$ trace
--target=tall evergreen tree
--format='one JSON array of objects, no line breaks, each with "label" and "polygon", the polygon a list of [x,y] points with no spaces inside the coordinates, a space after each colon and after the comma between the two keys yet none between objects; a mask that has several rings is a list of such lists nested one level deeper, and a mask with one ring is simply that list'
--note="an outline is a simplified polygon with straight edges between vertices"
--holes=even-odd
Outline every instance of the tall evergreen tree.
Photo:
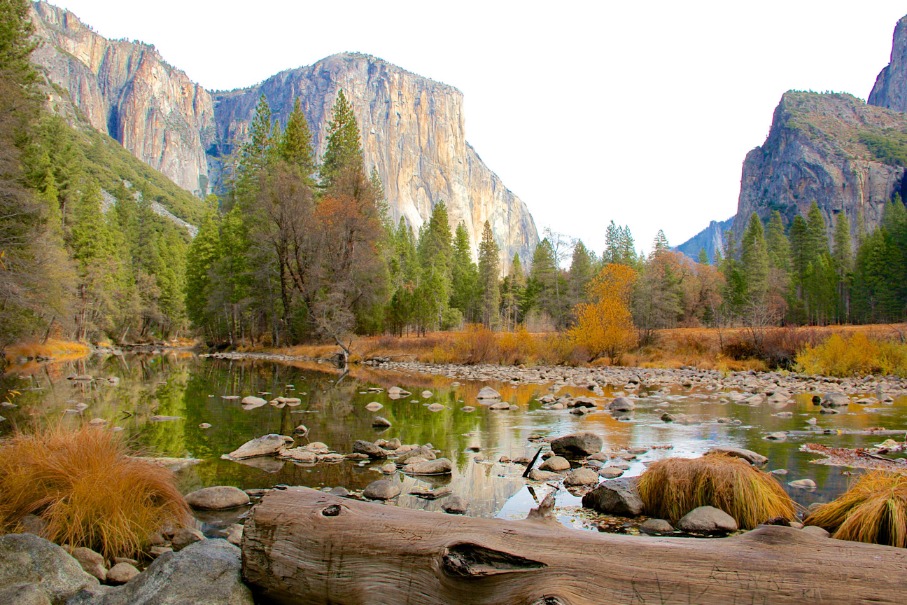
[{"label": "tall evergreen tree", "polygon": [[291,166],[298,169],[301,175],[307,182],[311,181],[315,169],[314,160],[311,144],[311,135],[307,121],[301,107],[299,97],[294,102],[294,107],[290,114],[285,128],[277,145],[278,157]]},{"label": "tall evergreen tree", "polygon": [[852,239],[850,229],[850,221],[845,213],[841,212],[837,216],[834,227],[832,260],[834,269],[837,276],[836,293],[838,304],[836,321],[840,323],[848,322],[850,314],[850,288],[852,279],[853,265]]},{"label": "tall evergreen tree", "polygon": [[364,171],[364,162],[360,138],[360,133],[353,109],[341,89],[333,106],[332,118],[328,126],[327,143],[320,170],[320,183],[323,188],[328,189],[338,184],[344,171]]},{"label": "tall evergreen tree", "polygon": [[522,313],[526,284],[526,277],[518,254],[514,254],[509,273],[502,283],[501,293],[502,301],[502,312],[505,328],[513,331],[522,320]]},{"label": "tall evergreen tree", "polygon": [[459,310],[466,321],[473,322],[478,321],[479,309],[479,278],[478,269],[472,258],[472,250],[467,229],[461,221],[455,231],[451,263],[451,278],[450,307]]},{"label": "tall evergreen tree", "polygon": [[746,284],[746,295],[749,304],[764,305],[766,292],[768,287],[769,257],[764,236],[763,226],[755,211],[751,216],[741,242],[741,262],[743,274]]},{"label": "tall evergreen tree", "polygon": [[577,304],[590,302],[587,295],[587,286],[597,272],[595,254],[586,247],[580,239],[574,246],[568,278],[567,304],[572,310]]},{"label": "tall evergreen tree", "polygon": [[489,328],[493,328],[498,324],[500,316],[500,297],[499,282],[500,272],[499,249],[488,221],[485,221],[483,229],[483,233],[479,248],[479,281],[482,294],[481,301],[482,323]]}]

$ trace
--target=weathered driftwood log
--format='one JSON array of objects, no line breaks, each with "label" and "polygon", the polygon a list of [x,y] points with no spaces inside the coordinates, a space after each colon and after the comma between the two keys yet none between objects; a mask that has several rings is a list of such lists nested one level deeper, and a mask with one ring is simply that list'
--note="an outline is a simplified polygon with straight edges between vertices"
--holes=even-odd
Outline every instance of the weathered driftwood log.
[{"label": "weathered driftwood log", "polygon": [[247,582],[277,603],[537,604],[668,603],[730,604],[735,603],[904,603],[907,598],[907,550],[817,537],[790,527],[765,526],[735,538],[711,539],[638,537],[571,530],[550,521],[512,521],[466,518],[342,499],[312,489],[298,488],[270,493],[253,510],[243,537],[243,573]]}]

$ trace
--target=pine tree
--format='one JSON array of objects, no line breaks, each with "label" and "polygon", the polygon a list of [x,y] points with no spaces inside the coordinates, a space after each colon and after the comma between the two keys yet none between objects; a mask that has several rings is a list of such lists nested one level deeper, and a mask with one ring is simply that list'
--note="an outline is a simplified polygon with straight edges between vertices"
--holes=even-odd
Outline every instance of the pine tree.
[{"label": "pine tree", "polygon": [[568,277],[567,305],[572,309],[579,303],[588,302],[587,295],[587,286],[594,277],[596,272],[596,261],[595,254],[586,247],[579,239],[574,247]]},{"label": "pine tree", "polygon": [[277,147],[278,156],[289,165],[298,169],[303,178],[310,182],[315,169],[311,143],[311,135],[307,121],[301,107],[298,97],[294,102],[294,107],[288,118],[287,123]]},{"label": "pine tree", "polygon": [[852,279],[853,263],[852,242],[850,230],[850,223],[845,213],[841,212],[837,216],[834,228],[833,239],[833,252],[832,257],[834,270],[837,276],[836,295],[838,303],[836,318],[837,323],[843,323],[849,320],[850,312],[850,288]]},{"label": "pine tree", "polygon": [[744,232],[741,245],[741,262],[743,274],[746,284],[746,296],[749,304],[763,305],[765,301],[765,297],[768,286],[769,258],[766,245],[762,223],[757,214],[753,213]]},{"label": "pine tree", "polygon": [[525,307],[523,311],[524,317],[533,309],[546,314],[553,322],[557,312],[555,292],[555,282],[558,278],[552,246],[547,239],[543,239],[536,247],[533,255],[532,264],[526,290]]},{"label": "pine tree", "polygon": [[364,168],[359,129],[352,107],[340,89],[332,111],[332,118],[328,126],[327,137],[327,143],[320,170],[320,183],[323,189],[330,189],[339,184],[345,171],[361,172]]},{"label": "pine tree", "polygon": [[779,211],[774,210],[771,215],[765,234],[765,240],[770,267],[789,274],[791,269],[791,255],[790,244],[785,233],[781,215]]},{"label": "pine tree", "polygon": [[486,221],[483,228],[483,233],[479,248],[479,282],[481,290],[481,306],[482,322],[488,329],[497,326],[500,316],[500,298],[499,281],[500,271],[499,248],[494,238],[490,223]]},{"label": "pine tree", "polygon": [[518,254],[515,254],[511,263],[510,272],[503,282],[502,287],[502,312],[506,330],[515,330],[517,325],[522,321],[522,310],[524,301],[526,284],[526,277]]},{"label": "pine tree", "polygon": [[467,229],[462,222],[456,228],[454,237],[451,266],[451,289],[449,306],[453,309],[458,309],[467,322],[474,322],[478,320],[479,310],[479,276],[478,269],[472,258],[472,250]]}]

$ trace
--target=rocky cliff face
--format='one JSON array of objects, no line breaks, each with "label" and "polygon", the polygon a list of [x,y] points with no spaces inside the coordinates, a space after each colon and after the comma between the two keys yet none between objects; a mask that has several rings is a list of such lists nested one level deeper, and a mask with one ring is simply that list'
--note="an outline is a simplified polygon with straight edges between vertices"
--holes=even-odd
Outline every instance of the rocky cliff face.
[{"label": "rocky cliff face", "polygon": [[313,133],[316,154],[320,157],[325,147],[326,128],[337,93],[342,88],[357,113],[367,169],[378,169],[395,220],[402,216],[416,229],[429,218],[432,209],[441,199],[447,204],[453,228],[462,220],[469,230],[474,249],[478,246],[484,221],[490,221],[505,264],[518,252],[525,264],[538,240],[536,226],[525,204],[507,189],[466,141],[461,93],[454,88],[411,73],[376,58],[357,54],[334,55],[310,66],[282,72],[251,88],[212,95],[189,80],[184,73],[166,64],[151,45],[102,38],[67,11],[39,2],[33,4],[33,19],[41,45],[33,57],[51,81],[66,91],[94,128],[109,134],[135,155],[188,190],[201,193],[218,183],[221,156],[243,141],[260,94],[265,94],[277,119],[285,122],[295,98],[299,97]]},{"label": "rocky cliff face", "polygon": [[705,250],[710,263],[714,262],[717,253],[724,254],[724,234],[733,224],[734,216],[724,221],[710,221],[709,226],[682,244],[676,247],[675,250],[682,253],[693,260],[698,260],[700,251]]},{"label": "rocky cliff face", "polygon": [[907,15],[898,21],[894,31],[892,49],[889,65],[882,69],[869,96],[868,104],[903,112],[907,112]]},{"label": "rocky cliff face", "polygon": [[206,189],[208,171],[205,149],[212,143],[214,118],[212,101],[207,91],[190,81],[184,73],[166,64],[153,46],[125,41],[110,41],[95,33],[70,12],[41,2],[33,3],[33,20],[40,45],[33,55],[34,62],[43,68],[50,81],[69,92],[74,103],[94,128],[110,135],[138,158],[165,174],[184,189],[198,193]]},{"label": "rocky cliff face", "polygon": [[534,222],[527,208],[482,161],[466,140],[461,92],[454,88],[411,73],[377,58],[359,54],[337,54],[309,66],[282,72],[254,87],[214,95],[218,142],[222,142],[221,151],[230,151],[232,141],[242,140],[247,131],[260,95],[264,94],[276,118],[284,124],[295,100],[299,98],[313,134],[315,153],[320,158],[326,147],[326,128],[337,93],[341,89],[354,108],[359,125],[367,170],[377,168],[396,222],[402,215],[416,230],[430,215],[433,207],[442,200],[447,204],[453,228],[461,221],[465,223],[475,249],[480,241],[484,221],[489,220],[506,264],[516,252],[525,260],[529,258],[538,238]]},{"label": "rocky cliff face", "polygon": [[748,153],[744,163],[738,209],[733,225],[734,233],[741,234],[749,217],[754,212],[764,219],[776,208],[788,222],[798,213],[805,215],[813,201],[817,202],[831,228],[833,216],[844,211],[854,224],[858,211],[862,214],[868,229],[879,224],[884,204],[901,188],[905,171],[899,161],[883,150],[889,143],[897,147],[907,140],[907,115],[868,105],[851,95],[787,92],[775,111],[771,130],[764,144]]}]

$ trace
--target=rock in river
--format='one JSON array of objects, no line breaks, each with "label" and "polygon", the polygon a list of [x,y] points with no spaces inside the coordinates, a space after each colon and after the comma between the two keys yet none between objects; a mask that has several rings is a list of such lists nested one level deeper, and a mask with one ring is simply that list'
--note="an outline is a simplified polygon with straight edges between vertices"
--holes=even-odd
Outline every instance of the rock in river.
[{"label": "rock in river", "polygon": [[353,452],[364,454],[373,459],[382,459],[387,458],[387,451],[378,446],[374,443],[363,440],[356,440],[353,445]]},{"label": "rock in river", "polygon": [[643,508],[643,504],[638,493],[636,478],[621,478],[602,482],[595,489],[583,496],[582,503],[583,507],[590,508],[603,513],[629,517],[641,515]]},{"label": "rock in river", "polygon": [[197,490],[190,493],[185,496],[185,500],[193,509],[202,510],[222,510],[235,508],[250,504],[250,500],[248,494],[241,489],[231,486],[214,486]]},{"label": "rock in river", "polygon": [[401,488],[399,484],[387,479],[381,479],[371,483],[364,489],[363,494],[364,498],[379,500],[389,500],[399,496],[401,492]]},{"label": "rock in river", "polygon": [[702,506],[694,509],[682,517],[677,523],[677,528],[685,532],[704,533],[732,532],[738,529],[737,521],[725,512],[717,508],[709,506]]},{"label": "rock in river", "polygon": [[608,410],[614,412],[627,412],[635,410],[635,404],[629,399],[625,397],[616,397],[608,406]]},{"label": "rock in river", "polygon": [[441,458],[434,460],[429,460],[422,462],[408,464],[403,467],[403,471],[410,475],[433,475],[450,474],[452,471],[452,464],[450,460],[446,458]]},{"label": "rock in river", "polygon": [[557,454],[569,458],[584,457],[599,452],[603,446],[603,442],[602,438],[594,433],[586,431],[567,435],[557,438],[551,441],[551,449]]},{"label": "rock in river", "polygon": [[570,469],[570,463],[566,458],[559,456],[552,456],[546,460],[538,467],[540,470],[558,472],[566,471]]},{"label": "rock in river", "polygon": [[293,439],[287,436],[275,434],[269,434],[247,442],[226,456],[228,459],[238,460],[262,456],[275,455],[288,444],[293,442]]}]

